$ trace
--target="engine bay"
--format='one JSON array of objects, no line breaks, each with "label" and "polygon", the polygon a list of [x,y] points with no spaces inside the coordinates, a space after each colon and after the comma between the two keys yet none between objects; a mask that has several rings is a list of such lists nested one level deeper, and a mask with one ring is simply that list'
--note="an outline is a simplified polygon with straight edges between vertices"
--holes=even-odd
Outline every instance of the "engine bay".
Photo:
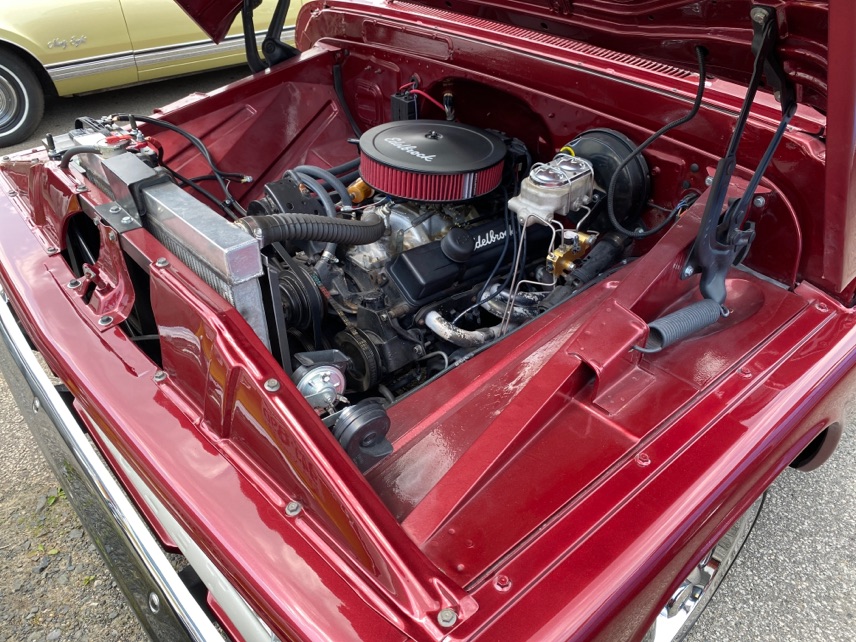
[{"label": "engine bay", "polygon": [[[647,251],[658,234],[677,221],[711,183],[712,155],[679,156],[665,133],[697,116],[705,86],[704,52],[699,50],[699,74],[687,76],[687,89],[696,86],[695,101],[685,95],[670,112],[680,116],[645,139],[637,127],[621,127],[619,119],[578,114],[552,133],[543,123],[555,116],[561,100],[521,95],[438,66],[433,81],[424,80],[402,60],[379,62],[373,49],[363,57],[355,46],[349,56],[364,69],[342,82],[340,61],[333,53],[303,64],[304,75],[332,61],[331,85],[256,79],[257,107],[284,99],[284,92],[297,91],[304,102],[291,101],[301,132],[277,149],[268,112],[261,119],[227,107],[220,125],[201,136],[163,119],[129,114],[79,119],[70,134],[45,140],[49,156],[85,175],[119,204],[119,214],[101,210],[94,214],[145,228],[237,309],[346,452],[364,473],[391,453],[389,407],[600,281]],[[69,262],[82,274],[98,253],[72,225]],[[156,336],[141,312],[124,324],[131,338]],[[700,323],[711,323],[728,311],[720,300],[704,307]],[[312,123],[325,121],[323,145],[312,145]],[[669,342],[675,323],[651,328],[662,342]],[[139,345],[156,361],[159,347],[142,338]],[[253,153],[252,141],[276,152],[272,157]],[[788,215],[779,217],[779,238],[788,237]],[[761,253],[758,265],[780,279],[772,266]],[[751,213],[770,212],[761,196]]]}]

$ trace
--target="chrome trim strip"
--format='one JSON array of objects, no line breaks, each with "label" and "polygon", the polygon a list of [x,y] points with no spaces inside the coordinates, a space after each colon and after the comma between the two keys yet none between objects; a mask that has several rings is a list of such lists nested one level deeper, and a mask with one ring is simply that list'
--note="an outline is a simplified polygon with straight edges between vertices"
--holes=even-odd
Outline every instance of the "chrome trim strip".
[{"label": "chrome trim strip", "polygon": [[120,54],[112,57],[94,59],[87,61],[80,61],[48,66],[47,70],[52,80],[60,81],[82,76],[113,72],[135,67],[135,60],[133,54]]},{"label": "chrome trim strip", "polygon": [[[136,52],[128,51],[102,56],[83,58],[68,62],[50,64],[45,67],[53,81],[60,81],[83,76],[122,70],[130,67],[151,65],[160,62],[170,63],[192,58],[211,55],[216,53],[232,54],[244,49],[243,35],[228,36],[218,45],[209,40],[203,40],[171,46],[151,48]],[[283,29],[282,38],[287,41],[292,41],[295,33],[295,27],[290,26]],[[266,32],[256,32],[257,44],[261,45]]]},{"label": "chrome trim strip", "polygon": [[176,544],[225,613],[244,639],[250,642],[260,641],[279,642],[279,638],[272,632],[197,544],[192,539],[115,447],[101,431],[96,422],[90,422],[105,444],[118,465],[155,515],[160,523]]},{"label": "chrome trim strip", "polygon": [[134,54],[138,67],[158,63],[171,63],[194,57],[212,55],[216,53],[225,54],[235,53],[244,50],[243,38],[238,40],[225,40],[219,44],[208,41],[200,44],[184,45],[179,47],[163,48]]},{"label": "chrome trim strip", "polygon": [[32,408],[44,411],[50,419],[81,471],[91,483],[99,499],[110,508],[114,525],[122,532],[152,581],[184,626],[192,639],[200,642],[224,640],[184,585],[128,496],[96,451],[38,363],[22,331],[18,326],[5,295],[0,287],[0,335],[4,345],[0,345],[0,350],[6,348],[9,355],[35,396]]}]

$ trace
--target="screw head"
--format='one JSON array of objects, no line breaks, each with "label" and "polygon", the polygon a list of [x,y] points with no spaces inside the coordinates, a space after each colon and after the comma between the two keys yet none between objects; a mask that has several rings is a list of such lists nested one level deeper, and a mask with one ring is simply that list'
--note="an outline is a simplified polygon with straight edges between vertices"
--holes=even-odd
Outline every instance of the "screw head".
[{"label": "screw head", "polygon": [[649,456],[645,453],[639,453],[635,458],[636,463],[641,467],[646,467],[651,464],[651,460]]},{"label": "screw head", "polygon": [[707,186],[711,186],[713,182],[713,177],[711,176],[707,176],[705,179],[705,185]]},{"label": "screw head", "polygon": [[687,278],[691,277],[695,273],[695,269],[691,266],[687,266],[682,272],[682,278]]},{"label": "screw head", "polygon": [[88,191],[88,190],[85,185],[79,184],[75,186],[75,191],[79,193],[85,192]]},{"label": "screw head", "polygon": [[113,241],[117,240],[116,239],[116,235],[115,231],[111,230],[108,234],[108,240]]},{"label": "screw head", "polygon": [[165,380],[166,380],[167,376],[168,376],[166,372],[162,370],[157,370],[153,376],[153,380],[156,382],[161,382]]},{"label": "screw head", "polygon": [[154,592],[150,592],[148,596],[148,605],[149,609],[153,614],[157,614],[160,609],[160,599],[158,595]]},{"label": "screw head", "polygon": [[122,210],[121,209],[118,205],[114,205],[109,208],[109,212],[112,213],[118,213]]},{"label": "screw head", "polygon": [[67,283],[67,287],[71,289],[75,289],[81,285],[81,281],[78,279],[73,279]]},{"label": "screw head", "polygon": [[756,207],[761,208],[765,206],[766,205],[766,201],[765,197],[758,195],[760,196],[755,196],[753,200],[753,205]]},{"label": "screw head", "polygon": [[438,612],[437,619],[438,623],[443,627],[447,628],[453,626],[457,622],[458,616],[454,609],[449,608],[445,608]]},{"label": "screw head", "polygon": [[113,321],[113,317],[109,315],[104,315],[99,319],[98,323],[102,326],[106,326],[110,325]]},{"label": "screw head", "polygon": [[285,512],[287,516],[293,517],[299,514],[302,510],[302,505],[296,501],[292,501],[287,504],[285,508]]},{"label": "screw head", "polygon": [[15,190],[10,190],[7,192],[9,196],[14,197],[17,193],[17,191]]},{"label": "screw head", "polygon": [[280,388],[280,384],[278,380],[272,378],[265,381],[264,386],[265,390],[272,392],[277,392]]},{"label": "screw head", "polygon": [[130,216],[125,216],[121,218],[121,223],[124,224],[130,224],[134,221],[133,220]]},{"label": "screw head", "polygon": [[497,590],[504,591],[508,590],[511,586],[511,580],[505,575],[501,574],[495,577],[494,585]]},{"label": "screw head", "polygon": [[169,262],[166,258],[162,257],[161,257],[156,260],[155,264],[157,267],[161,267],[161,268],[169,266]]},{"label": "screw head", "polygon": [[47,253],[51,255],[55,254],[59,252],[58,248],[51,246],[47,248],[46,249]]},{"label": "screw head", "polygon": [[41,405],[40,400],[36,397],[34,397],[32,404],[32,409],[34,413],[38,413],[40,410]]},{"label": "screw head", "polygon": [[760,8],[754,8],[750,13],[751,19],[755,22],[759,24],[763,23],[767,15],[765,10]]}]

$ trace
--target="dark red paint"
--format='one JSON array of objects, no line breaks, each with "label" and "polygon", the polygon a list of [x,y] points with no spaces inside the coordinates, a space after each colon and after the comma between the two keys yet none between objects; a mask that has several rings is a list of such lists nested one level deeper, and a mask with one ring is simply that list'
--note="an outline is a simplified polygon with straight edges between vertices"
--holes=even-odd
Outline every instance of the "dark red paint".
[{"label": "dark red paint", "polygon": [[[696,232],[705,196],[631,264],[391,407],[393,454],[363,478],[237,312],[142,229],[114,239],[103,229],[95,303],[86,304],[66,285],[74,276],[60,254],[69,217],[80,214],[80,199],[105,202],[93,184],[85,195],[75,193],[72,176],[39,153],[0,163],[0,279],[28,334],[69,389],[84,420],[96,423],[281,639],[386,640],[565,640],[641,638],[668,594],[735,519],[824,428],[838,422],[856,384],[856,318],[849,307],[855,273],[856,79],[853,38],[856,10],[844,0],[829,1],[830,43],[822,41],[826,3],[780,2],[791,36],[788,62],[803,81],[803,99],[823,108],[828,78],[829,115],[801,107],[761,186],[767,205],[752,210],[759,234],[746,266],[728,275],[730,317],[659,354],[644,356],[630,349],[646,340],[646,323],[696,298],[695,282],[678,276]],[[302,11],[300,46],[316,48],[277,69],[236,83],[226,91],[173,105],[160,113],[206,140],[222,170],[254,175],[254,183],[234,187],[243,203],[258,196],[264,184],[300,162],[335,165],[356,155],[344,140],[352,135],[332,88],[332,63],[341,63],[349,106],[364,128],[388,118],[388,95],[418,71],[423,89],[433,95],[452,85],[460,121],[513,132],[543,160],[582,130],[609,126],[640,140],[688,108],[697,79],[684,70],[593,47],[619,23],[660,38],[678,24],[669,2],[646,2],[659,28],[625,2],[575,2],[571,17],[559,1],[542,10],[573,36],[590,23],[590,45],[490,20],[521,15],[525,5],[462,4],[463,14],[407,3],[373,4],[330,0]],[[682,181],[699,190],[728,140],[743,93],[739,84],[715,78],[698,118],[656,143],[647,155],[654,177],[653,201],[670,207],[683,195]],[[150,273],[154,312],[159,325],[165,382],[152,381],[156,367],[116,326],[98,327],[99,314],[123,315],[133,294],[116,244]],[[739,194],[775,128],[778,105],[761,96],[746,131],[731,195]],[[722,19],[707,30],[722,69],[743,69],[747,30]],[[206,173],[195,149],[169,132],[147,127],[165,148],[167,161],[185,176]],[[210,32],[230,14],[225,2],[187,6],[207,9]],[[437,611],[455,607],[460,619],[449,631],[437,626]],[[295,499],[305,507],[297,518],[285,517],[284,506]],[[655,52],[629,36],[623,43],[644,56]],[[684,66],[687,49],[656,57]],[[274,395],[262,388],[269,377],[286,382]],[[160,256],[170,260],[167,268],[151,266]]]}]

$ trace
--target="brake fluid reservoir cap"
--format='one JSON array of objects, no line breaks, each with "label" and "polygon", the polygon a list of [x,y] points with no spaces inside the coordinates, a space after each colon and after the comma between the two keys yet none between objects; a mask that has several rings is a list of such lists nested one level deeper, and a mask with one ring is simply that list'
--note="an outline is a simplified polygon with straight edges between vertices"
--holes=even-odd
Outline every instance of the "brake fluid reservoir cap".
[{"label": "brake fluid reservoir cap", "polygon": [[459,263],[466,262],[472,255],[475,249],[475,241],[471,235],[466,231],[460,228],[452,228],[441,241],[441,249],[444,255],[450,260]]}]

